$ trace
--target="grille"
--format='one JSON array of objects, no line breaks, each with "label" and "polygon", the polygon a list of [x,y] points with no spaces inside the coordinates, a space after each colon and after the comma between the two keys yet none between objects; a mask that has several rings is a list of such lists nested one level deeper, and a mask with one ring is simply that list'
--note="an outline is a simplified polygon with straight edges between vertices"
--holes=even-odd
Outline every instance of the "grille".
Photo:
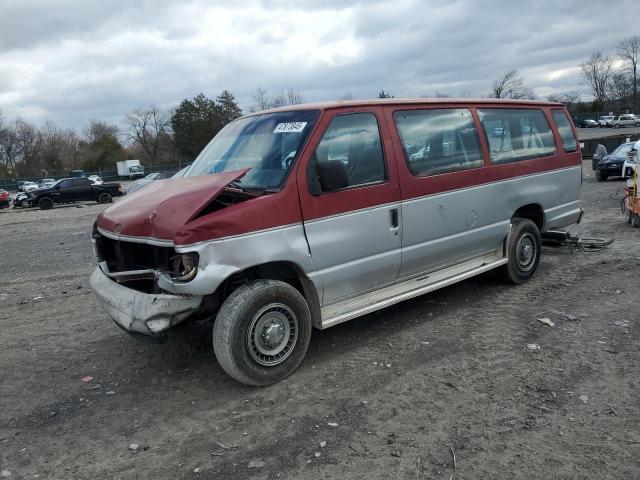
[{"label": "grille", "polygon": [[177,254],[172,247],[164,247],[132,242],[121,241],[111,239],[96,233],[95,236],[98,259],[106,262],[110,272],[119,272],[135,270],[153,269],[161,271],[171,271],[170,258]]}]

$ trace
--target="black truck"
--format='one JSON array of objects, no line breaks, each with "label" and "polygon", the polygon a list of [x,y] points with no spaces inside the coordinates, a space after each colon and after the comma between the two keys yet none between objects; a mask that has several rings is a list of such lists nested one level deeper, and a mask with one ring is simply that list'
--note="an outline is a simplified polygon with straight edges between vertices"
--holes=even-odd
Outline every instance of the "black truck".
[{"label": "black truck", "polygon": [[106,183],[99,185],[95,185],[87,177],[81,178],[68,178],[62,179],[57,182],[50,188],[34,190],[28,193],[29,203],[34,206],[38,206],[41,209],[49,209],[53,207],[55,203],[71,203],[79,201],[96,201],[99,203],[110,203],[113,197],[121,196],[122,194],[120,183]]}]

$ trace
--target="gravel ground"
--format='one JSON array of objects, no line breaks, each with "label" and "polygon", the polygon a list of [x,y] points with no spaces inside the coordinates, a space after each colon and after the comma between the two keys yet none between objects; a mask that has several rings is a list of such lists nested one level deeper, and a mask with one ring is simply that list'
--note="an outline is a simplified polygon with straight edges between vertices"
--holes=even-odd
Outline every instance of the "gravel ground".
[{"label": "gravel ground", "polygon": [[[225,376],[212,353],[209,324],[185,324],[165,345],[144,345],[122,333],[99,308],[87,284],[94,265],[89,237],[91,224],[102,206],[67,207],[46,211],[0,211],[0,469],[3,477],[53,479],[249,479],[365,478],[454,479],[632,479],[640,472],[640,405],[638,372],[640,365],[640,232],[625,223],[618,207],[622,181],[595,182],[589,170],[582,189],[586,218],[571,230],[586,236],[615,237],[615,244],[601,253],[587,253],[545,248],[538,275],[524,286],[506,286],[487,274],[312,335],[308,356],[296,373],[279,384],[261,390],[242,386]],[[543,325],[538,318],[549,318],[556,326]]]}]

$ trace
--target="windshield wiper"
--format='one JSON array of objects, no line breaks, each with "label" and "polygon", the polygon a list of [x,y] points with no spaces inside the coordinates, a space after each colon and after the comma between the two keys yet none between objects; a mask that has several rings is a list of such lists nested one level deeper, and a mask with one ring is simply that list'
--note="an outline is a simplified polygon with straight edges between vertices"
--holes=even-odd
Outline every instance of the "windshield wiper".
[{"label": "windshield wiper", "polygon": [[279,191],[279,189],[273,188],[253,186],[246,186],[242,185],[240,180],[234,180],[228,184],[228,187],[239,190],[245,193],[253,195],[258,196],[270,193],[275,193]]}]

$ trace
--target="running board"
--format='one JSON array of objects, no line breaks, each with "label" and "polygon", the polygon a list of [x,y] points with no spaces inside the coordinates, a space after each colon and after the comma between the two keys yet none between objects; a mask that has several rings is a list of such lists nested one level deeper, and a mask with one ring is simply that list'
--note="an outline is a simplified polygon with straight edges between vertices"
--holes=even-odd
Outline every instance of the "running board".
[{"label": "running board", "polygon": [[507,263],[508,259],[501,255],[502,249],[496,252],[461,263],[429,274],[411,278],[359,296],[321,307],[322,323],[322,330],[332,326],[418,296],[445,287],[493,269]]}]

